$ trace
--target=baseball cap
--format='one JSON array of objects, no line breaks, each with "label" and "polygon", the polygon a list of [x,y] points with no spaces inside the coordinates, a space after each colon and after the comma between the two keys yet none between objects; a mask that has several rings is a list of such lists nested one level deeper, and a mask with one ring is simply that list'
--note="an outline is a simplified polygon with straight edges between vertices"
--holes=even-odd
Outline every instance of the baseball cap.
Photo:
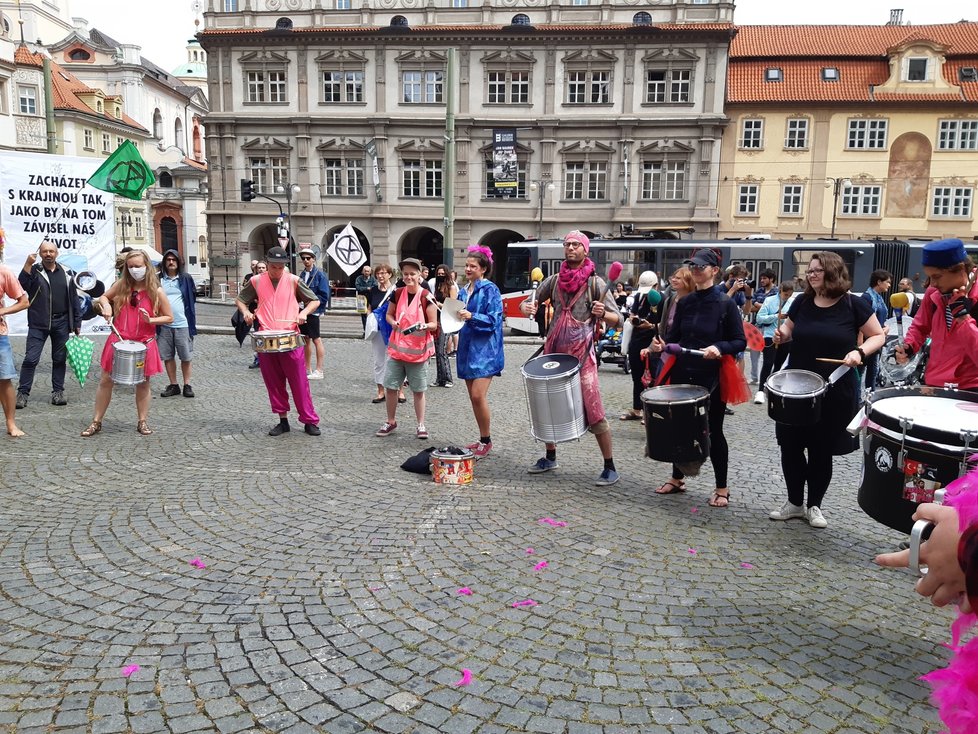
[{"label": "baseball cap", "polygon": [[699,249],[691,258],[684,260],[683,265],[709,266],[720,267],[720,262],[719,258],[715,252],[709,249]]},{"label": "baseball cap", "polygon": [[648,293],[652,289],[656,287],[658,283],[657,275],[652,271],[645,271],[640,274],[638,285],[638,292],[643,295]]},{"label": "baseball cap", "polygon": [[268,263],[283,264],[287,264],[289,261],[289,257],[286,251],[281,247],[276,246],[268,250],[265,257],[265,261]]}]

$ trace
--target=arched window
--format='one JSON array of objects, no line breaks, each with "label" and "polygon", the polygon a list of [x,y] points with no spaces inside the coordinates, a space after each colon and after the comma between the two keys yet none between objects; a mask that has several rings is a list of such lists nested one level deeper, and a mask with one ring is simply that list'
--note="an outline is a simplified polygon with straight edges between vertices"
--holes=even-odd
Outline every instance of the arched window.
[{"label": "arched window", "polygon": [[174,145],[183,150],[185,150],[185,144],[183,126],[182,120],[179,117],[175,119],[174,126]]},{"label": "arched window", "polygon": [[84,49],[73,49],[69,54],[69,59],[73,61],[87,61],[91,59],[91,54]]},{"label": "arched window", "polygon": [[163,119],[160,111],[157,107],[154,112],[153,119],[153,132],[154,138],[162,141],[163,137]]},{"label": "arched window", "polygon": [[516,25],[527,26],[531,25],[529,16],[525,14],[521,13],[513,16],[511,23],[512,25]]},{"label": "arched window", "polygon": [[635,14],[632,21],[634,25],[640,26],[644,26],[651,25],[652,21],[651,15],[648,12],[642,11]]},{"label": "arched window", "polygon": [[408,27],[409,23],[406,17],[401,15],[397,15],[391,19],[390,26],[395,27]]},{"label": "arched window", "polygon": [[173,188],[173,179],[171,173],[164,171],[160,173],[158,179],[158,183],[159,187],[164,188]]}]

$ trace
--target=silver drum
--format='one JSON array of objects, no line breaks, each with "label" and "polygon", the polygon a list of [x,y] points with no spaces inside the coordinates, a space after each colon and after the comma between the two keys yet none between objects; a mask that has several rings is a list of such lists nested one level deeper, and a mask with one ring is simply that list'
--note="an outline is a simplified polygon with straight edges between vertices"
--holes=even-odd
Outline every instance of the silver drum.
[{"label": "silver drum", "polygon": [[526,362],[521,368],[527,400],[531,434],[535,439],[554,444],[578,439],[587,432],[587,427],[580,377],[581,366],[578,358],[567,354],[556,353],[538,356]]},{"label": "silver drum", "polygon": [[135,386],[145,381],[145,363],[147,351],[147,345],[137,341],[123,340],[113,343],[113,356],[111,377],[114,383],[122,385]]}]

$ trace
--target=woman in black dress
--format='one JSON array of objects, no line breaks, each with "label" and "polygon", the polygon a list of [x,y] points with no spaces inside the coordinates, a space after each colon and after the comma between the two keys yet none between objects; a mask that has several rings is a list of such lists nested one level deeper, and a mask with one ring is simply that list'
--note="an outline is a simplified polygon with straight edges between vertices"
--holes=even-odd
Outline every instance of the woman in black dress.
[{"label": "woman in black dress", "polygon": [[[728,446],[723,431],[726,403],[722,401],[720,386],[720,366],[723,355],[735,355],[747,349],[741,313],[735,302],[715,288],[715,280],[720,270],[719,256],[711,250],[703,249],[694,254],[692,258],[684,263],[690,269],[696,290],[678,302],[672,323],[665,332],[665,342],[657,336],[651,346],[653,352],[662,352],[666,343],[675,343],[684,348],[703,351],[703,356],[679,354],[668,376],[671,384],[691,384],[703,387],[710,391],[708,422],[710,441],[710,457],[716,480],[716,489],[708,502],[711,507],[722,508],[729,506],[729,491],[727,484],[728,462]],[[685,491],[683,471],[674,464],[671,478],[655,491],[659,495]]]},{"label": "woman in black dress", "polygon": [[654,290],[659,280],[653,271],[644,271],[640,276],[636,293],[628,318],[632,325],[632,333],[628,346],[627,355],[633,386],[632,409],[621,414],[620,420],[641,420],[643,414],[640,394],[647,387],[642,382],[645,369],[643,353],[650,345],[658,331],[660,295]]},{"label": "woman in black dress", "polygon": [[[808,266],[806,291],[794,300],[782,325],[775,330],[773,338],[775,344],[791,342],[789,368],[812,371],[827,379],[838,365],[816,360],[822,358],[842,360],[851,368],[864,363],[866,358],[881,349],[885,340],[882,328],[869,303],[848,293],[851,283],[846,266],[838,254],[822,251],[813,256]],[[770,513],[771,520],[806,519],[813,528],[826,528],[827,524],[820,507],[832,477],[832,456],[850,453],[857,446],[845,429],[857,411],[859,390],[857,373],[851,369],[829,388],[823,399],[820,420],[813,426],[776,425],[776,436],[781,449],[781,462],[789,499],[781,508]],[[806,482],[808,486],[807,510],[803,505]],[[857,346],[860,333],[864,339],[862,346]]]}]

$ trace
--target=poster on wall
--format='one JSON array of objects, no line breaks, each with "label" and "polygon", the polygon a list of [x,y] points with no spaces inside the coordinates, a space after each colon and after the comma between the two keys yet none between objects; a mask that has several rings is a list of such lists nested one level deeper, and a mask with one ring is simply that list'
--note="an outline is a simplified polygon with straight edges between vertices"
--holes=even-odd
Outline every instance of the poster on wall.
[{"label": "poster on wall", "polygon": [[516,150],[516,129],[493,129],[493,182],[496,196],[516,196],[518,185],[518,162]]},{"label": "poster on wall", "polygon": [[[59,247],[59,263],[75,272],[90,271],[108,287],[115,279],[114,196],[85,183],[103,162],[101,158],[83,158],[34,153],[0,152],[0,227],[4,229],[3,264],[16,274],[22,269],[28,254],[37,252],[42,241],[51,241]],[[27,311],[22,311],[7,318],[11,335],[22,335],[27,333]],[[100,317],[83,323],[83,332],[102,332],[108,328]]]}]

